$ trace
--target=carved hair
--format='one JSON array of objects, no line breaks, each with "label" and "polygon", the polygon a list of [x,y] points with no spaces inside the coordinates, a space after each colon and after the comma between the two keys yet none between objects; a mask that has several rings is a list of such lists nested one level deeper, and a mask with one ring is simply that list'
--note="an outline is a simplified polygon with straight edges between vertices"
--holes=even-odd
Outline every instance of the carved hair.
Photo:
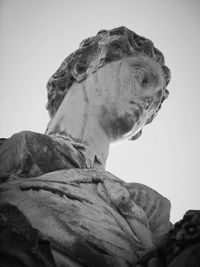
[{"label": "carved hair", "polygon": [[[86,39],[81,42],[78,50],[68,56],[63,62],[56,72],[52,75],[47,84],[48,98],[47,108],[49,112],[50,117],[53,117],[60,105],[64,97],[74,81],[80,82],[86,78],[90,72],[94,72],[99,68],[107,63],[121,59],[125,57],[132,56],[139,54],[147,55],[155,60],[160,64],[164,74],[165,80],[165,85],[167,86],[170,80],[170,70],[165,65],[163,54],[156,48],[150,40],[138,35],[125,27],[120,27],[108,31],[104,30],[99,31],[97,35]],[[165,88],[162,102],[164,101],[168,94],[167,88]],[[151,122],[155,114],[148,121],[147,123]]]}]

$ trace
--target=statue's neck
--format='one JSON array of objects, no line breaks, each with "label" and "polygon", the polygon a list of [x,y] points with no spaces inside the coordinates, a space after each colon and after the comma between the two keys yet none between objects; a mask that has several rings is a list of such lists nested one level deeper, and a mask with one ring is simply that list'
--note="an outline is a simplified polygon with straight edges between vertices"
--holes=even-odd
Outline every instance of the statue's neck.
[{"label": "statue's neck", "polygon": [[57,134],[65,136],[69,136],[76,141],[86,145],[93,149],[104,165],[105,166],[108,155],[109,150],[110,142],[108,137],[102,128],[97,121],[95,116],[92,116],[91,111],[90,104],[87,97],[84,87],[84,83],[77,84],[70,91],[64,99],[60,107],[55,115],[50,122],[47,129],[46,134],[49,135],[53,135]]}]

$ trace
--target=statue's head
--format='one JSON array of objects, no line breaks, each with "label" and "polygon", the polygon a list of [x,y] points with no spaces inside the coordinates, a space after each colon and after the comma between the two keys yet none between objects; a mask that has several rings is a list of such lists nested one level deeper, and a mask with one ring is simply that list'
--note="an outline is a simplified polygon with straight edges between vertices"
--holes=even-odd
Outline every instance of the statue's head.
[{"label": "statue's head", "polygon": [[[167,98],[168,94],[166,87],[170,80],[170,71],[165,65],[163,54],[156,48],[150,40],[140,36],[124,27],[121,27],[110,30],[101,30],[96,36],[83,40],[80,45],[79,49],[67,57],[56,72],[52,76],[49,80],[47,85],[48,95],[48,100],[47,107],[50,117],[54,116],[68,91],[72,86],[76,82],[80,83],[90,77],[94,73],[101,72],[102,68],[108,65],[112,66],[113,70],[115,74],[113,79],[118,79],[117,75],[117,66],[115,69],[115,62],[119,65],[129,69],[130,71],[125,71],[120,67],[123,73],[120,83],[122,82],[124,87],[127,87],[126,77],[135,89],[133,93],[132,98],[128,100],[135,108],[134,114],[139,120],[140,114],[143,110],[145,114],[143,117],[139,131],[135,132],[130,136],[133,140],[140,136],[143,125],[150,123],[156,115],[161,106],[162,102]],[[131,72],[135,80],[131,82]],[[124,125],[128,132],[128,125]],[[108,75],[113,75],[111,74],[108,69]],[[120,124],[124,123],[122,118]],[[116,123],[116,127],[120,126]]]}]

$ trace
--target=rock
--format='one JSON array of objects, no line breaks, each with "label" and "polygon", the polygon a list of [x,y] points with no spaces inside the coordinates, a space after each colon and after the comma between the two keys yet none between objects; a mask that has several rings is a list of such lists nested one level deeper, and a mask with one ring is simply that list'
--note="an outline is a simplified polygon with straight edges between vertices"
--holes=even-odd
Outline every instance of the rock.
[{"label": "rock", "polygon": [[169,267],[199,267],[200,265],[200,243],[193,245],[191,247],[184,250],[176,257],[172,261],[168,266]]},{"label": "rock", "polygon": [[[24,131],[13,135],[11,138],[4,140],[0,146],[0,183],[8,179],[17,179],[25,177],[33,177],[41,175],[55,170],[75,168],[87,168],[92,167],[94,163],[95,153],[91,149],[86,146],[82,144],[78,144],[68,138],[58,138],[42,134],[29,131]],[[80,148],[77,150],[76,145]]]},{"label": "rock", "polygon": [[162,266],[160,267],[195,267],[200,266],[200,220],[199,222],[200,214],[200,210],[188,210],[185,214],[182,220],[178,221],[167,235],[165,240],[162,245],[158,246],[154,249],[146,253],[138,260],[137,264],[143,267],[150,267],[152,263],[156,267]]},{"label": "rock", "polygon": [[24,215],[17,207],[7,203],[0,203],[0,222],[1,226],[0,231],[0,266],[4,266],[8,267],[17,266],[38,267],[36,266],[47,267],[56,267],[55,261],[54,261],[50,246],[50,242],[41,235],[39,231],[32,227]]},{"label": "rock", "polygon": [[[145,221],[137,220],[138,213],[131,209],[125,214],[118,208],[122,205],[119,200],[113,202],[113,192],[117,192],[119,189],[131,195],[126,187],[127,184],[122,181],[108,172],[102,171],[82,169],[72,169],[53,172],[38,177],[22,180],[4,183],[1,187],[1,195],[0,202],[15,205],[19,208],[31,223],[33,227],[37,229],[50,240],[53,253],[57,266],[68,263],[71,266],[118,266],[127,267],[136,262],[140,253],[155,246],[153,236],[154,234],[148,226],[149,214]],[[164,198],[156,192],[146,187],[146,197],[151,199],[154,192],[154,200],[158,203],[164,201]],[[100,185],[104,187],[107,199],[97,192]],[[137,205],[143,200],[139,198],[140,193],[136,186],[135,190],[137,193]],[[135,218],[136,225],[134,229],[129,218]],[[127,206],[130,201],[133,203],[134,199],[127,198]],[[147,237],[151,242],[144,244]],[[159,214],[160,210],[158,209],[152,212]],[[143,237],[139,232],[143,229]],[[140,185],[141,191],[145,189]],[[169,228],[164,229],[167,232]],[[134,186],[132,183],[132,191]]]},{"label": "rock", "polygon": [[[51,118],[45,134],[34,133],[29,131],[20,132],[7,139],[0,139],[0,203],[5,207],[0,217],[2,245],[3,250],[9,243],[10,250],[3,254],[4,259],[16,251],[20,257],[14,259],[19,260],[27,266],[38,266],[38,257],[44,259],[43,265],[62,267],[103,267],[127,267],[134,266],[140,257],[150,251],[154,251],[164,240],[171,227],[169,219],[170,209],[170,202],[154,190],[141,184],[135,183],[126,183],[104,170],[110,146],[114,142],[126,139],[134,140],[141,135],[143,127],[154,119],[161,107],[168,94],[166,87],[170,79],[170,71],[165,65],[164,58],[161,52],[155,47],[151,41],[131,31],[125,27],[120,27],[108,31],[104,30],[99,32],[96,36],[88,38],[81,43],[79,49],[67,57],[53,76],[49,79],[47,87],[48,93],[48,102],[47,107]],[[48,239],[51,247],[41,245],[40,233]],[[159,258],[155,254],[149,264],[154,265],[159,262]],[[189,226],[185,225],[185,232],[193,233],[194,229]],[[18,266],[11,261],[10,265]],[[12,219],[17,215],[16,222]],[[14,238],[17,230],[17,239]],[[199,218],[194,218],[195,223]]]}]

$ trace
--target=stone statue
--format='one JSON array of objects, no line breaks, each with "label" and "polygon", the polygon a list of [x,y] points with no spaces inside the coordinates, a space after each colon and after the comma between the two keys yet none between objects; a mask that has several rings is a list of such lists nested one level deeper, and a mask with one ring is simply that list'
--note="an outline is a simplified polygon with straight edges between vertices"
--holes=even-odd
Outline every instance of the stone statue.
[{"label": "stone statue", "polygon": [[154,119],[168,94],[166,87],[170,80],[170,70],[165,66],[163,54],[156,48],[150,40],[140,36],[124,27],[120,27],[112,30],[102,30],[95,36],[81,42],[79,49],[66,58],[54,75],[49,79],[47,87],[48,93],[48,101],[47,108],[51,118],[45,134],[36,133],[27,131],[18,133],[9,138],[0,140],[0,178],[1,182],[0,209],[0,224],[4,230],[0,234],[0,254],[6,266],[12,266],[15,260],[19,266],[67,266],[74,267],[87,266],[122,267],[135,266],[136,262],[148,251],[154,249],[162,243],[172,226],[169,220],[170,210],[170,202],[156,191],[144,185],[137,183],[126,183],[105,170],[110,144],[127,138],[133,140],[138,138],[141,134],[143,127]]}]

